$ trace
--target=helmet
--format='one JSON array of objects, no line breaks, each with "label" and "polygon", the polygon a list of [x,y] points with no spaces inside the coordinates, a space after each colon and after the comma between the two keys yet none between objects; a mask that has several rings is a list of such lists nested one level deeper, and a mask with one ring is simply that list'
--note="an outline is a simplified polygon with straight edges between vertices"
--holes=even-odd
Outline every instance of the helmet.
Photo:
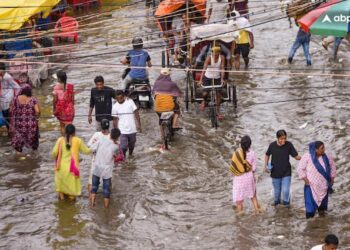
[{"label": "helmet", "polygon": [[143,47],[143,42],[142,38],[138,37],[134,37],[132,41],[133,48],[136,49],[142,49]]}]

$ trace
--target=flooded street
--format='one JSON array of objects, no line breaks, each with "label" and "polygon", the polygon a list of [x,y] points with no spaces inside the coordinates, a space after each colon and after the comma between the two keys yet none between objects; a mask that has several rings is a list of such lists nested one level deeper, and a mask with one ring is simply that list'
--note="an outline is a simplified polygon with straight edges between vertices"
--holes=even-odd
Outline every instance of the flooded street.
[{"label": "flooded street", "polygon": [[[231,105],[223,104],[225,119],[217,130],[212,129],[208,116],[198,111],[196,105],[190,105],[189,112],[184,112],[181,121],[184,130],[177,134],[170,151],[162,153],[158,150],[160,144],[157,115],[153,113],[141,113],[143,133],[138,135],[134,157],[114,171],[110,209],[104,209],[102,205],[102,195],[98,194],[97,207],[91,208],[89,204],[87,186],[91,162],[91,156],[82,156],[81,169],[83,193],[76,203],[58,202],[54,187],[54,163],[51,157],[51,151],[56,140],[60,136],[58,120],[51,118],[52,100],[52,83],[47,83],[35,91],[35,95],[40,101],[42,112],[39,153],[24,158],[16,157],[6,136],[0,137],[0,240],[0,249],[243,249],[310,249],[312,245],[321,244],[326,233],[334,233],[339,237],[341,250],[350,247],[350,178],[349,174],[350,124],[349,43],[343,42],[338,55],[342,62],[331,62],[331,53],[322,48],[319,37],[313,37],[310,50],[313,65],[308,69],[300,47],[291,66],[285,62],[297,32],[296,26],[290,28],[287,18],[254,27],[255,46],[250,55],[251,60],[249,73],[231,74],[238,91],[238,106],[235,110]],[[106,20],[90,31],[83,33],[78,53],[72,55],[71,64],[67,69],[68,81],[74,83],[76,90],[76,117],[73,124],[77,127],[77,135],[87,142],[95,131],[94,124],[89,125],[87,116],[89,107],[90,90],[94,85],[93,79],[97,75],[103,75],[107,86],[118,88],[124,67],[120,66],[119,60],[125,53],[114,53],[131,48],[130,41],[135,34],[154,33],[147,36],[159,44],[158,30],[153,20],[146,20],[143,2],[114,12],[112,17],[100,16],[98,20]],[[328,215],[323,218],[316,217],[306,222],[304,211],[303,181],[298,180],[296,173],[297,162],[292,159],[292,205],[290,209],[272,207],[272,189],[271,178],[264,171],[264,157],[269,143],[274,140],[277,129],[285,129],[300,155],[306,153],[308,143],[315,140],[325,141],[326,150],[334,156],[337,168],[337,176],[335,180],[335,192],[330,198]],[[265,211],[260,215],[254,215],[250,200],[245,202],[245,215],[235,216],[232,200],[232,177],[228,170],[231,155],[242,136],[247,134],[252,138],[252,146],[258,158],[257,185],[258,199]],[[278,1],[254,1],[248,5],[255,11],[275,7],[275,11],[252,16],[250,20],[254,25],[281,15]],[[185,71],[173,70],[172,79],[185,88]],[[160,48],[153,48],[149,50],[155,68],[161,64]],[[158,70],[150,69],[150,78],[152,83],[159,74]],[[105,55],[73,59],[77,57],[109,52]],[[146,41],[145,48],[155,45]],[[332,76],[332,74],[343,74],[347,77]],[[88,65],[101,63],[101,67]]]}]

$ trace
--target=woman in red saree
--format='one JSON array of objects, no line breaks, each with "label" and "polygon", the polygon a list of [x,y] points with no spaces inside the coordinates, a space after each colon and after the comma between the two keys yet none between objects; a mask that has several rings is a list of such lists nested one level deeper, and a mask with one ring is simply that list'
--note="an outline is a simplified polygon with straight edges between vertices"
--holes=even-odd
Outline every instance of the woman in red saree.
[{"label": "woman in red saree", "polygon": [[55,86],[53,90],[53,112],[56,117],[60,122],[61,135],[64,135],[65,131],[65,125],[72,124],[74,117],[75,110],[74,109],[74,88],[73,84],[67,83],[67,76],[65,72],[61,70],[56,73],[58,82]]}]

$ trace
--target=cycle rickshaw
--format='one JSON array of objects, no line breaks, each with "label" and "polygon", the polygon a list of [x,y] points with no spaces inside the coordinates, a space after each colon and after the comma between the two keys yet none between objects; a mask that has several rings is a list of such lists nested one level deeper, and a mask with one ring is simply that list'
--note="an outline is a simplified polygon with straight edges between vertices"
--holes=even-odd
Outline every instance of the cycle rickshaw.
[{"label": "cycle rickshaw", "polygon": [[155,13],[156,22],[161,32],[164,43],[166,54],[166,65],[177,66],[172,61],[176,61],[180,64],[186,65],[188,43],[187,28],[191,23],[203,24],[205,20],[206,0],[168,0],[164,0],[158,6]]},{"label": "cycle rickshaw", "polygon": [[[237,28],[233,25],[229,24],[208,24],[206,25],[192,27],[190,30],[190,36],[191,44],[189,54],[189,65],[186,84],[185,97],[186,110],[189,110],[189,104],[198,103],[203,101],[202,94],[204,90],[210,91],[210,99],[207,106],[209,110],[209,116],[211,121],[212,127],[218,128],[218,121],[216,111],[215,95],[214,92],[218,90],[218,86],[213,85],[208,87],[198,87],[197,84],[202,73],[203,65],[196,63],[198,62],[197,57],[203,54],[203,50],[209,50],[208,48],[216,46],[220,46],[222,51],[226,51],[225,58],[230,58],[230,60],[226,60],[225,70],[226,68],[225,77],[226,85],[221,87],[222,102],[230,103],[236,107],[237,105],[237,98],[236,87],[229,75],[229,71],[232,69],[233,61],[234,41],[238,36]],[[207,53],[204,54],[206,58]]]}]

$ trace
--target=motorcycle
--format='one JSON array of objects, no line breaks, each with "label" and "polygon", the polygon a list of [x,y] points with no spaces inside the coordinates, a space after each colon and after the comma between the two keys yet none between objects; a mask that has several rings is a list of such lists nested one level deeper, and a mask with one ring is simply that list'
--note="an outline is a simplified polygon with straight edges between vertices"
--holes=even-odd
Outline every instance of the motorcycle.
[{"label": "motorcycle", "polygon": [[[135,103],[138,108],[147,109],[152,109],[153,107],[153,100],[151,92],[151,86],[148,79],[143,80],[133,79],[132,82],[127,85],[125,91],[128,97],[132,99]],[[124,71],[122,75],[122,79],[124,80],[125,78],[129,73],[131,69],[130,67],[127,67]]]},{"label": "motorcycle", "polygon": [[153,101],[151,93],[151,87],[148,79],[144,80],[138,80],[134,79],[129,86],[128,91],[128,96],[134,101],[138,108],[147,109],[152,109],[153,105]]}]

